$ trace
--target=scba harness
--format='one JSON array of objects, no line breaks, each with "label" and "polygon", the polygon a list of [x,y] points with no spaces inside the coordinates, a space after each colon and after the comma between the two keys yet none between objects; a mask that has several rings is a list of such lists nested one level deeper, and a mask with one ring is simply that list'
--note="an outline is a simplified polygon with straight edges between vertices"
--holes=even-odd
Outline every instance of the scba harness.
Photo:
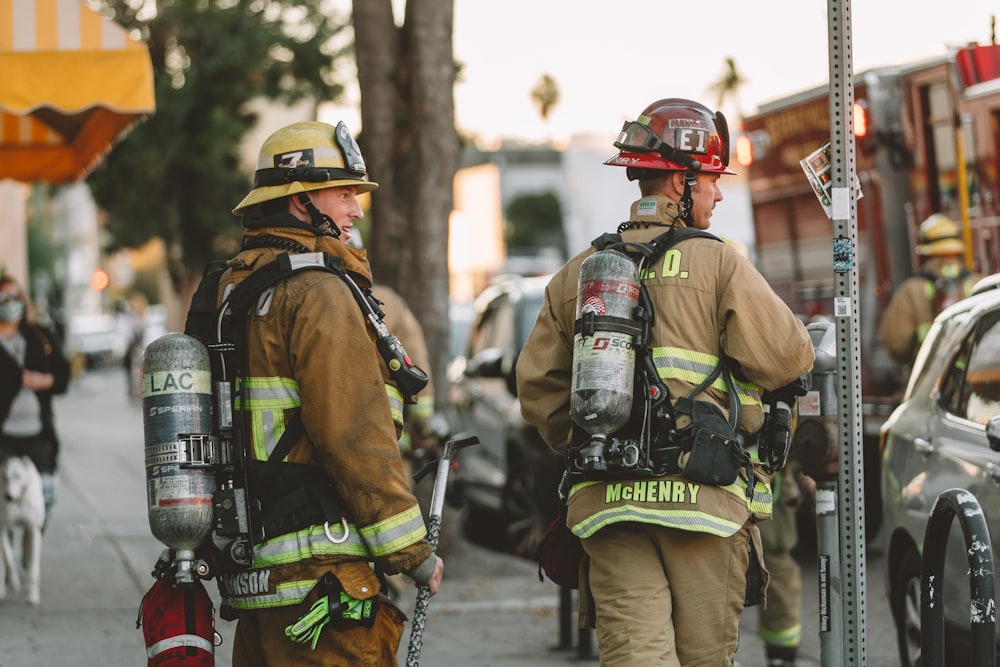
[{"label": "scba harness", "polygon": [[[216,307],[219,284],[225,267],[207,272],[193,297],[184,332],[198,339],[209,349],[217,415],[215,426],[225,454],[218,470],[214,506],[215,533],[226,546],[220,548],[209,538],[201,550],[217,574],[247,569],[253,562],[252,545],[275,536],[294,532],[312,525],[323,525],[331,542],[339,543],[348,539],[348,519],[344,502],[326,473],[314,466],[283,461],[305,431],[299,416],[291,419],[265,462],[249,457],[249,439],[242,433],[241,420],[233,420],[234,405],[238,404],[241,380],[249,375],[248,323],[252,307],[262,299],[265,291],[299,271],[318,270],[334,274],[344,282],[376,334],[376,345],[401,393],[415,395],[427,385],[427,375],[411,361],[399,340],[385,328],[381,303],[366,289],[361,288],[342,266],[339,258],[316,252],[292,253],[284,252],[227,291],[221,306]],[[339,524],[338,536],[330,529]]]},{"label": "scba harness", "polygon": [[[656,312],[644,282],[651,266],[678,242],[690,238],[721,239],[706,231],[686,227],[672,228],[649,243],[625,242],[619,234],[605,234],[591,243],[598,250],[581,265],[578,318],[575,324],[573,386],[571,393],[572,437],[567,453],[568,481],[645,477],[679,474],[694,482],[726,487],[742,474],[748,483],[748,493],[752,493],[753,463],[747,449],[737,436],[742,412],[733,381],[731,361],[721,354],[715,369],[687,394],[672,400],[655,366],[651,337]],[[714,403],[695,399],[721,377],[729,400],[729,418]],[[634,272],[632,277],[602,271],[602,253],[624,254],[632,263],[620,262],[620,270]],[[768,468],[784,466],[788,437],[779,457],[771,454],[777,448],[760,442]],[[622,308],[620,295],[631,293],[633,297]],[[614,353],[619,361],[634,354],[634,362],[615,362]],[[588,262],[598,267],[589,273]],[[612,387],[615,376],[621,384]],[[617,418],[608,418],[608,413],[617,413]]]}]

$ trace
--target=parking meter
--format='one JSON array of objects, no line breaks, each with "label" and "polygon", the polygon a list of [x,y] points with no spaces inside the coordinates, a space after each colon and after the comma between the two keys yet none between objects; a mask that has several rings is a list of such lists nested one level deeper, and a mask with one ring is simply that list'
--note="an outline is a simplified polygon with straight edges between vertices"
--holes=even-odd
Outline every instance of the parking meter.
[{"label": "parking meter", "polygon": [[815,360],[811,374],[811,389],[798,400],[798,421],[792,444],[803,473],[818,481],[837,480],[839,449],[837,434],[837,421],[838,405],[836,391],[836,326],[830,322],[817,322],[806,326],[815,350]]}]

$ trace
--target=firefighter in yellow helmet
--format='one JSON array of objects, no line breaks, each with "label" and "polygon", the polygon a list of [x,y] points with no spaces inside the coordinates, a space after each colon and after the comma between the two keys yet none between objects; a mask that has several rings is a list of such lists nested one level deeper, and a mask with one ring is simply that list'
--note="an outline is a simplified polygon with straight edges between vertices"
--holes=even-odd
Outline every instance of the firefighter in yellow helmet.
[{"label": "firefighter in yellow helmet", "polygon": [[[581,426],[571,421],[575,325],[605,308],[598,298],[577,306],[581,266],[597,252],[596,246],[583,251],[556,272],[546,288],[543,307],[520,355],[516,375],[522,413],[552,449],[567,456],[569,470],[567,525],[581,540],[585,555],[580,574],[580,622],[596,627],[602,666],[732,665],[739,638],[739,618],[746,603],[757,603],[766,574],[760,567],[761,546],[756,522],[771,516],[769,475],[735,441],[718,459],[740,456],[746,462],[732,483],[696,481],[680,473],[682,444],[670,427],[669,410],[644,412],[659,396],[668,396],[675,411],[681,398],[707,403],[705,410],[732,424],[749,441],[762,429],[764,391],[795,391],[788,386],[811,369],[815,353],[805,328],[746,258],[707,232],[715,205],[723,199],[718,180],[729,171],[729,137],[724,117],[691,100],[672,98],[652,102],[636,119],[625,124],[615,144],[620,151],[605,163],[626,168],[627,179],[638,181],[640,196],[617,231],[623,243],[649,243],[669,232],[682,237],[644,271],[639,292],[648,294],[652,322],[641,355],[653,365],[636,363],[636,379],[658,389],[632,393],[633,417],[650,428],[640,438],[657,459],[641,470],[601,468],[601,456],[582,456],[578,445]],[[593,349],[612,349],[601,340],[594,338]]]},{"label": "firefighter in yellow helmet", "polygon": [[[236,414],[249,441],[242,444],[252,467],[291,443],[275,474],[248,479],[248,494],[264,503],[263,518],[271,501],[282,508],[263,520],[264,539],[255,545],[251,570],[217,577],[223,603],[239,616],[232,657],[234,666],[394,664],[405,617],[385,593],[383,574],[403,573],[437,593],[444,565],[431,551],[420,509],[406,478],[398,449],[403,404],[415,396],[403,396],[377,347],[372,328],[347,278],[325,270],[299,270],[279,281],[254,302],[247,319],[246,340],[249,356]],[[280,129],[266,139],[259,152],[252,189],[233,211],[242,217],[244,231],[242,248],[220,280],[218,302],[231,289],[277,261],[279,266],[311,261],[322,253],[334,259],[361,291],[371,286],[371,271],[364,251],[347,246],[355,222],[363,216],[357,197],[378,187],[368,179],[362,153],[344,123],[298,122]],[[322,520],[333,511],[342,518],[338,521]]]},{"label": "firefighter in yellow helmet", "polygon": [[959,226],[944,214],[934,213],[921,224],[918,231],[919,241],[916,251],[920,259],[920,270],[903,281],[896,289],[883,313],[879,329],[879,338],[895,361],[909,368],[935,317],[946,307],[970,294],[973,286],[980,276],[969,273],[964,264],[965,247]]}]

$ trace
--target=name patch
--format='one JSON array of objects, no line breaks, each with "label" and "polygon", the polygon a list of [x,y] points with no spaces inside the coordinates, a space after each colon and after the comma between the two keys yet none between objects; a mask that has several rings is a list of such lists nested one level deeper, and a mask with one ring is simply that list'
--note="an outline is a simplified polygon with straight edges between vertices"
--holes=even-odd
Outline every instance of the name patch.
[{"label": "name patch", "polygon": [[622,501],[680,503],[692,504],[696,503],[700,485],[690,482],[679,480],[642,480],[641,481],[607,484],[606,493],[605,503],[610,504]]}]

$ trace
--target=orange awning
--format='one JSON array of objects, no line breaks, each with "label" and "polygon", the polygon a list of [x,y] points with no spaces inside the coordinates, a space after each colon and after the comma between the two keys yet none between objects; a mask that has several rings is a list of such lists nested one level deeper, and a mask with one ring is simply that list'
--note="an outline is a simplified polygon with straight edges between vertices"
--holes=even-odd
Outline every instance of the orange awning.
[{"label": "orange awning", "polygon": [[123,134],[155,109],[152,66],[146,44],[130,38],[123,28],[87,7],[81,0],[0,0],[0,177],[29,182],[67,183],[83,178]]}]

